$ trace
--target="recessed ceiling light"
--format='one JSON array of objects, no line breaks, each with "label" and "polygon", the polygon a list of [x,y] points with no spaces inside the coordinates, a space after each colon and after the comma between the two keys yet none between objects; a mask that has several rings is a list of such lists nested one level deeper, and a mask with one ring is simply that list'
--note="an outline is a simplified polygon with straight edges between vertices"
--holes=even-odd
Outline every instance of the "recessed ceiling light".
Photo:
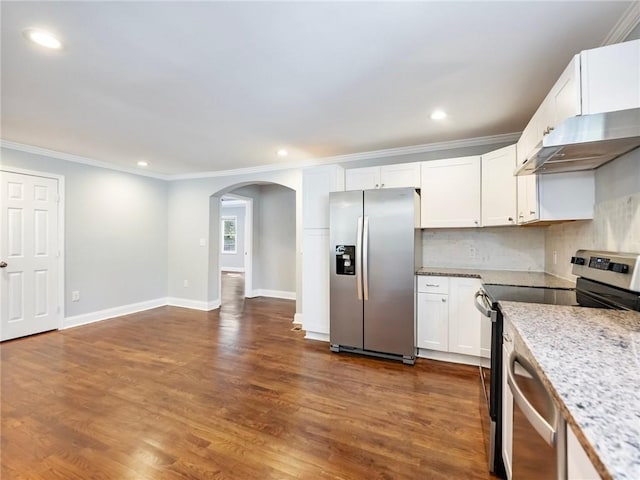
[{"label": "recessed ceiling light", "polygon": [[44,30],[38,29],[30,28],[23,31],[23,34],[26,38],[39,45],[49,49],[55,49],[57,50],[62,48],[62,42],[58,39],[52,34]]},{"label": "recessed ceiling light", "polygon": [[148,162],[146,161],[140,160],[142,161],[138,161],[137,164],[140,167],[146,167],[148,166]]},{"label": "recessed ceiling light", "polygon": [[433,120],[441,120],[446,118],[448,116],[447,115],[444,111],[440,110],[436,110],[431,113],[430,118]]},{"label": "recessed ceiling light", "polygon": [[288,151],[285,149],[280,149],[276,152],[279,157],[286,157],[288,155]]}]

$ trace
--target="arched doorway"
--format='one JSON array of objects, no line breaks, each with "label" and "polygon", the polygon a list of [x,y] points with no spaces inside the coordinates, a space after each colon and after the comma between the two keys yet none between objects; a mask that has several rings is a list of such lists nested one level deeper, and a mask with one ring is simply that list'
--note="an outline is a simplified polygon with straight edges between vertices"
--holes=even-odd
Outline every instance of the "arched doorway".
[{"label": "arched doorway", "polygon": [[[295,300],[297,287],[297,260],[296,191],[282,184],[261,182],[230,185],[210,196],[210,243],[209,279],[210,291],[210,298],[216,298],[223,302],[225,298],[222,291],[226,271],[240,270],[244,276],[244,297],[250,298],[259,296],[281,298]],[[238,225],[239,212],[225,207],[230,201],[233,208],[242,206],[245,210],[242,225]],[[238,249],[242,249],[242,264],[238,259]],[[235,256],[235,263],[225,262]],[[230,228],[226,236],[224,228]],[[241,232],[245,238],[237,238]]]}]

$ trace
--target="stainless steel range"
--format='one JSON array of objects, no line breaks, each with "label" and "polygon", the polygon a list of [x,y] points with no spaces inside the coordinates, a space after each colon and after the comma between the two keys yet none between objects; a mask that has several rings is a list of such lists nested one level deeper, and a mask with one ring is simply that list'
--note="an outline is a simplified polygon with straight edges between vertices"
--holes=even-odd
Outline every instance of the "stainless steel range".
[{"label": "stainless steel range", "polygon": [[490,368],[480,368],[482,382],[486,404],[486,413],[483,415],[489,470],[498,476],[504,478],[505,474],[502,456],[502,430],[501,426],[502,408],[502,353],[503,319],[499,301],[510,301],[611,309],[640,310],[640,254],[585,250],[578,250],[571,260],[573,274],[578,276],[575,289],[566,289],[486,284],[476,293],[476,308],[492,320],[491,357]]}]

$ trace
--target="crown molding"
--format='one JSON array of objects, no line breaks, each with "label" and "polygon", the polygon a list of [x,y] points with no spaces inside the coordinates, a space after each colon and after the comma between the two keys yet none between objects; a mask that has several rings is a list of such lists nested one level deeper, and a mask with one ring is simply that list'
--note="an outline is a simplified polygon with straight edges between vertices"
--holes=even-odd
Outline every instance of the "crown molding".
[{"label": "crown molding", "polygon": [[199,173],[174,175],[169,178],[172,180],[184,180],[252,174],[317,166],[329,164],[354,162],[364,160],[446,150],[468,147],[490,145],[501,143],[515,142],[520,138],[521,132],[504,134],[459,140],[385,149],[373,151],[319,158],[283,164],[272,164],[261,166],[227,170],[204,172]]},{"label": "crown molding", "polygon": [[23,144],[11,141],[0,139],[0,147],[33,154],[55,158],[61,160],[117,171],[142,176],[159,179],[167,181],[171,179],[171,176],[144,171],[140,169],[125,167],[91,158],[30,145]]},{"label": "crown molding", "polygon": [[166,175],[143,171],[139,169],[124,167],[85,157],[0,139],[0,147],[49,157],[76,163],[169,181],[211,178],[262,173],[304,168],[337,163],[347,163],[364,160],[423,153],[469,147],[491,145],[499,143],[516,142],[520,136],[520,132],[458,140],[384,149],[373,151],[319,158],[295,162],[272,164],[260,166],[226,170],[186,174]]},{"label": "crown molding", "polygon": [[631,32],[640,22],[640,1],[634,1],[625,12],[602,42],[602,46],[623,42]]}]

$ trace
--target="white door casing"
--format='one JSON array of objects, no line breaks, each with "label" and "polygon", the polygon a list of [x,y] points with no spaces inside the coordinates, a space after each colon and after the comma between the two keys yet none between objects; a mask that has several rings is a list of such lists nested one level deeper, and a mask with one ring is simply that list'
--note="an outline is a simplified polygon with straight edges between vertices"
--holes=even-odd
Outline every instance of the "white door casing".
[{"label": "white door casing", "polygon": [[60,231],[62,227],[60,206],[62,179],[43,176],[39,174],[0,171],[0,206],[1,212],[0,227],[0,260],[8,265],[0,270],[0,340],[12,339],[61,327],[63,300],[62,236]]}]

